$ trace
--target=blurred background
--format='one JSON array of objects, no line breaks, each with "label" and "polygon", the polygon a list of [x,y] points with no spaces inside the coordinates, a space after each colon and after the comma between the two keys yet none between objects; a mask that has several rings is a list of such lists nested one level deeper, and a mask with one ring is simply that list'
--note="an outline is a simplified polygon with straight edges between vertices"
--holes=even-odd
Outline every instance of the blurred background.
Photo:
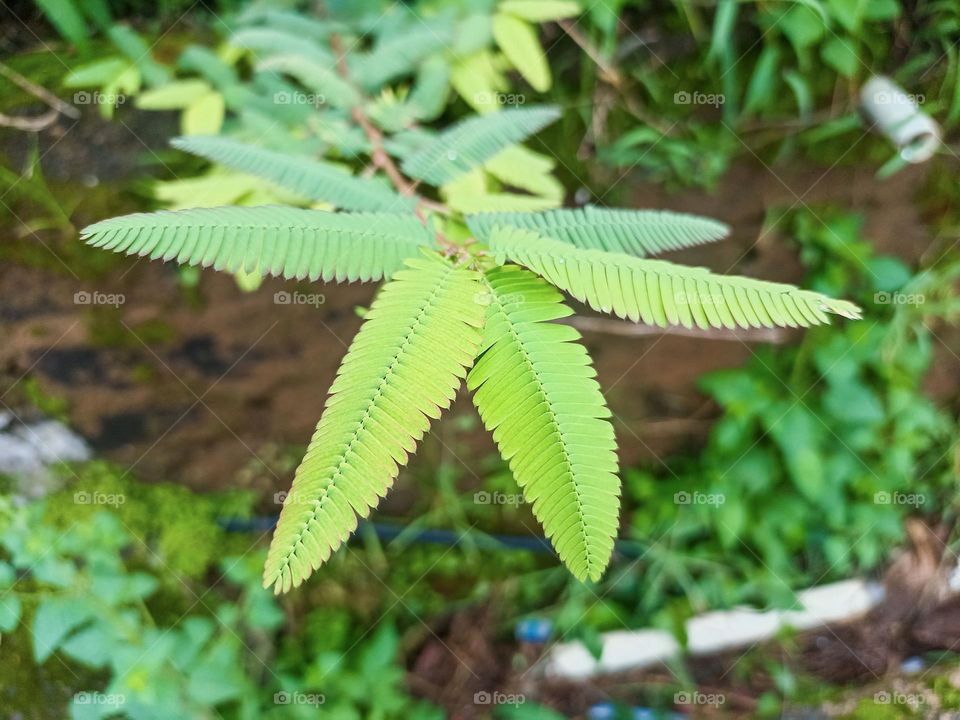
[{"label": "blurred background", "polygon": [[[272,2],[0,1],[0,718],[379,718],[955,717],[960,710],[960,576],[956,572],[957,417],[960,410],[959,202],[960,7],[948,0],[804,1],[515,0]],[[494,105],[559,104],[563,119],[527,142],[524,210],[590,204],[694,212],[731,225],[729,240],[669,255],[677,262],[803,285],[862,305],[865,319],[804,331],[669,331],[614,322],[581,307],[578,322],[614,416],[623,472],[621,542],[602,582],[581,585],[558,563],[464,393],[432,430],[386,500],[344,549],[301,589],[279,599],[259,587],[271,525],[325,401],[327,389],[376,287],[239,277],[123,258],[80,243],[80,227],[127,212],[231,204],[306,203],[280,187],[175,150],[167,142],[176,135],[224,133],[350,162],[355,127],[316,115],[325,98],[254,63],[254,53],[315,53],[332,27],[352,40],[348,54],[385,70],[385,84],[369,111],[381,126],[442,125]],[[827,585],[829,625],[775,615],[805,606],[796,593]],[[896,92],[925,133],[907,143],[880,106]],[[519,182],[502,168],[488,167],[481,181],[491,196]],[[892,83],[865,103],[861,88],[876,74]],[[513,35],[493,31],[504,15],[513,19]],[[313,299],[296,305],[277,298],[294,291]],[[740,607],[765,612],[744,617],[716,613]],[[469,200],[451,188],[447,203],[464,208]]]}]

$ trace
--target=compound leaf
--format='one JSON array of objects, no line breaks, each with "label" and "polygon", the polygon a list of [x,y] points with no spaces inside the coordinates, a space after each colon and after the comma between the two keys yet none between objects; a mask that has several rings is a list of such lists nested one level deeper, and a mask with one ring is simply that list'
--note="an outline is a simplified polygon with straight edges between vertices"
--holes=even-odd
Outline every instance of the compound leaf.
[{"label": "compound leaf", "polygon": [[418,255],[421,247],[433,245],[432,234],[414,216],[382,213],[336,213],[277,206],[207,208],[132,214],[103,221],[83,229],[82,238],[91,245],[132,255],[146,256],[151,259],[176,260],[179,264],[198,265],[232,273],[240,271],[292,278],[331,281],[377,280],[389,276],[402,266],[404,259]]},{"label": "compound leaf", "polygon": [[434,185],[442,185],[483,164],[503,149],[520,142],[557,119],[561,112],[551,105],[508,109],[486,115],[470,117],[438,135],[423,147],[405,160],[402,167],[407,175],[424,180]]},{"label": "compound leaf", "polygon": [[475,390],[474,401],[484,423],[489,430],[562,561],[579,580],[598,579],[610,560],[618,524],[620,487],[614,433],[607,408],[588,355],[575,328],[549,321],[572,315],[572,310],[563,304],[561,294],[531,272],[512,264],[488,271],[489,304],[480,355],[468,378],[468,388]]},{"label": "compound leaf", "polygon": [[681,266],[659,260],[643,259],[624,254],[580,249],[533,232],[498,226],[490,234],[490,245],[501,261],[507,259],[530,268],[553,284],[599,311],[662,327],[677,325],[700,328],[801,327],[830,323],[828,312],[855,319],[859,317],[860,309],[854,304],[790,285],[734,276],[717,275],[703,268]]},{"label": "compound leaf", "polygon": [[281,593],[299,585],[336,550],[356,527],[358,517],[366,517],[383,497],[430,424],[450,404],[477,351],[485,308],[478,300],[482,287],[479,272],[455,267],[433,252],[426,257],[407,260],[407,267],[397,272],[373,303],[340,368],[322,416],[284,504],[265,567],[264,585]]},{"label": "compound leaf", "polygon": [[175,138],[171,143],[175,147],[237,170],[262,177],[311,200],[327,202],[347,210],[394,211],[412,211],[415,200],[400,195],[376,180],[357,178],[335,166],[305,157],[278,152],[219,137],[200,136]]},{"label": "compound leaf", "polygon": [[587,206],[581,209],[559,209],[536,213],[483,213],[467,217],[468,226],[478,239],[487,241],[494,227],[500,225],[536,231],[542,235],[569,243],[583,249],[592,249],[630,254],[641,257],[716,241],[728,235],[729,227],[712,219],[667,211],[612,209]]}]

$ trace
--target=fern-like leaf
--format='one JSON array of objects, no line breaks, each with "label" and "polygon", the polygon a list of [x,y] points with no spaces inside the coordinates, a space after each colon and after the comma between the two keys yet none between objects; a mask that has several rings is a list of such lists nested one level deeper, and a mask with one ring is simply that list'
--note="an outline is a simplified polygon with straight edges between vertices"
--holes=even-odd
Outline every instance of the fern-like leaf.
[{"label": "fern-like leaf", "polygon": [[441,185],[481,165],[505,148],[522,141],[561,116],[559,110],[551,105],[523,108],[513,108],[481,116],[471,117],[457,124],[435,137],[422,148],[404,161],[402,168],[407,175],[424,180],[434,185]]},{"label": "fern-like leaf", "polygon": [[488,240],[493,228],[500,225],[536,231],[542,235],[567,242],[580,248],[624,253],[642,257],[719,240],[729,235],[729,227],[713,219],[668,211],[611,209],[588,206],[581,209],[560,209],[537,213],[483,213],[467,217],[468,225],[477,238],[484,241]]},{"label": "fern-like leaf", "polygon": [[376,180],[358,178],[332,165],[304,157],[282,153],[215,136],[187,136],[173,139],[172,143],[174,147],[242,172],[248,173],[264,178],[311,200],[327,202],[345,210],[372,211],[412,212],[414,199],[401,196]]},{"label": "fern-like leaf", "polygon": [[294,588],[330,557],[356,527],[358,516],[365,518],[385,494],[433,419],[449,406],[477,351],[485,309],[478,299],[482,286],[478,272],[454,267],[432,252],[428,257],[411,259],[381,291],[345,358],[331,388],[326,407],[285,502],[264,571],[264,587],[274,586],[276,593]]},{"label": "fern-like leaf", "polygon": [[468,377],[468,387],[475,391],[474,401],[486,427],[491,430],[499,448],[564,564],[580,579],[598,579],[609,562],[618,525],[619,497],[614,432],[588,353],[578,341],[579,333],[571,326],[549,322],[572,314],[559,292],[525,268],[509,265],[488,271],[489,304],[480,356]]},{"label": "fern-like leaf", "polygon": [[276,206],[228,207],[132,214],[99,222],[84,229],[81,235],[86,242],[97,247],[154,259],[175,260],[180,264],[209,266],[232,273],[239,271],[292,278],[330,281],[379,280],[400,268],[405,259],[418,255],[422,247],[434,244],[431,234],[414,216],[379,213],[335,213]]},{"label": "fern-like leaf", "polygon": [[861,313],[856,305],[789,285],[734,276],[717,275],[703,268],[681,266],[659,260],[643,259],[624,254],[575,248],[566,243],[539,235],[535,232],[499,226],[490,233],[490,245],[501,261],[508,259],[528,267],[555,285],[596,310],[658,326],[679,325],[699,328],[801,327],[830,323],[828,312],[856,319]]}]

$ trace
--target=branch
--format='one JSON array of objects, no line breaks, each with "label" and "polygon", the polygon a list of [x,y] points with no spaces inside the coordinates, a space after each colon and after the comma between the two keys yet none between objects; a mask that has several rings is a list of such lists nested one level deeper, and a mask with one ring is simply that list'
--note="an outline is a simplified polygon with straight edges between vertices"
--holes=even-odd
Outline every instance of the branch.
[{"label": "branch", "polygon": [[[374,167],[382,169],[398,193],[404,196],[417,198],[416,215],[425,226],[426,220],[423,210],[427,210],[448,215],[452,213],[447,206],[416,196],[414,184],[402,174],[383,146],[383,133],[371,122],[362,105],[359,103],[351,109],[351,117],[360,126],[371,145],[371,157]],[[341,38],[336,34],[332,34],[330,40],[331,47],[336,58],[336,68],[341,78],[352,85],[359,91],[354,84],[350,75],[346,60],[346,54]],[[459,253],[463,249],[446,239],[438,230],[435,236],[439,244],[445,249]]]},{"label": "branch", "polygon": [[672,335],[717,340],[734,340],[742,342],[765,342],[775,344],[783,344],[789,340],[790,332],[779,328],[735,329],[704,329],[675,326],[664,328],[619,320],[609,320],[604,318],[576,316],[569,319],[567,323],[583,331],[631,337],[649,337],[665,335]]},{"label": "branch", "polygon": [[81,116],[78,110],[49,91],[26,78],[4,64],[0,62],[0,75],[4,76],[25,91],[45,103],[50,109],[41,115],[29,117],[18,117],[0,114],[0,125],[17,129],[37,132],[51,126],[61,114],[77,120]]},{"label": "branch", "polygon": [[564,31],[583,51],[594,63],[600,71],[600,79],[615,89],[621,97],[625,109],[638,120],[648,125],[664,135],[669,135],[674,126],[666,127],[656,119],[650,116],[635,98],[626,92],[624,77],[618,68],[600,52],[586,36],[574,24],[568,20],[561,19],[556,22]]}]

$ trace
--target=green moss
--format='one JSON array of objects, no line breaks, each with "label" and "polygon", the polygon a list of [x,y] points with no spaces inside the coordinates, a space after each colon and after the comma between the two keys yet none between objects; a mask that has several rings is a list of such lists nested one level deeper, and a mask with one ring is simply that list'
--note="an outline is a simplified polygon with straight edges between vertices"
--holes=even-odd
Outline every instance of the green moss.
[{"label": "green moss", "polygon": [[225,531],[218,521],[227,517],[248,517],[252,514],[253,495],[245,490],[205,494],[195,493],[181,486],[166,483],[154,484],[139,483],[119,468],[103,461],[94,461],[73,468],[76,474],[70,473],[64,477],[75,478],[70,488],[49,497],[45,516],[55,524],[66,527],[80,519],[90,516],[105,505],[115,510],[126,530],[139,540],[137,550],[148,565],[158,566],[158,572],[174,576],[199,577],[226,555],[246,552],[250,543],[250,538]]},{"label": "green moss", "polygon": [[39,381],[32,376],[21,380],[20,388],[28,402],[37,408],[46,415],[66,422],[69,415],[69,404],[66,399],[46,393],[40,386]]}]

